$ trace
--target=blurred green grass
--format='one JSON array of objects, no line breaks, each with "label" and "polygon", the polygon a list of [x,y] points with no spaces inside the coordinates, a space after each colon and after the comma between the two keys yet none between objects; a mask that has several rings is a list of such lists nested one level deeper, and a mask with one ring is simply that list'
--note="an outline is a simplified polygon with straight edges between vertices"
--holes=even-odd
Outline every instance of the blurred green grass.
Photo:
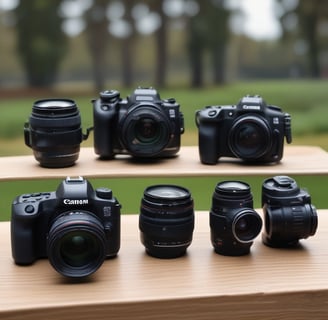
[{"label": "blurred green grass", "polygon": [[[197,129],[194,122],[195,111],[207,105],[215,105],[222,104],[227,105],[236,104],[240,98],[246,94],[260,94],[268,104],[273,104],[279,106],[286,112],[290,113],[292,117],[293,144],[318,145],[328,151],[328,123],[327,119],[328,109],[328,81],[299,80],[301,81],[279,80],[275,81],[246,81],[218,87],[209,87],[202,89],[193,89],[176,87],[158,90],[162,98],[174,97],[180,104],[185,120],[186,131],[182,137],[182,145],[197,145]],[[31,154],[31,150],[24,145],[23,136],[23,125],[31,111],[33,102],[39,98],[62,97],[74,99],[80,108],[84,128],[92,126],[92,109],[91,98],[97,98],[97,94],[91,91],[71,91],[68,85],[63,89],[50,92],[40,92],[32,96],[2,96],[0,91],[0,156],[12,155]],[[191,191],[195,201],[195,207],[199,210],[209,210],[212,193],[217,182],[235,177],[208,177],[206,178],[189,178],[119,179],[90,179],[94,186],[106,186],[112,189],[115,195],[122,204],[122,213],[138,213],[141,198],[144,188],[150,185],[160,183],[171,183],[185,186]],[[0,182],[0,220],[6,220],[10,219],[11,203],[14,197],[22,193],[26,193],[55,190],[60,181],[55,179],[43,181],[12,181]],[[328,177],[319,177],[301,176],[295,178],[301,187],[306,187],[312,196],[313,203],[319,208],[328,208],[328,199],[325,194],[325,187],[328,181]],[[249,183],[253,189],[255,207],[260,207],[261,184],[265,177],[238,177],[238,179]],[[121,96],[125,97],[132,92],[133,88],[127,89],[114,88],[121,90]],[[81,146],[93,146],[92,137]]]}]

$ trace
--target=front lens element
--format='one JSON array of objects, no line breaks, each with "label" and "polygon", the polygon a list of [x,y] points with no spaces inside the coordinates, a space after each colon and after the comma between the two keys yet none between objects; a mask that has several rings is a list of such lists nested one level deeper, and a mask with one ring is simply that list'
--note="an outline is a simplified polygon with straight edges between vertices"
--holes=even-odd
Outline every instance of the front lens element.
[{"label": "front lens element", "polygon": [[232,151],[235,155],[237,157],[245,160],[254,161],[263,156],[271,148],[272,142],[270,130],[268,126],[264,121],[257,117],[250,116],[238,119],[233,125],[230,132],[229,141],[229,146]]},{"label": "front lens element", "polygon": [[72,277],[85,277],[95,272],[102,264],[106,256],[106,239],[103,227],[100,222],[93,214],[84,212],[68,212],[58,217],[51,226],[48,236],[48,257],[50,262],[57,272],[65,276]]},{"label": "front lens element", "polygon": [[84,230],[78,230],[66,233],[62,238],[59,244],[60,248],[59,250],[61,255],[62,260],[68,265],[75,267],[82,267],[97,259],[97,257],[101,254],[100,250],[102,246],[99,246],[97,237],[91,233]]},{"label": "front lens element", "polygon": [[121,139],[125,147],[133,157],[150,157],[158,155],[162,151],[163,151],[170,141],[172,131],[170,122],[166,115],[154,106],[141,105],[130,111],[121,123]]},{"label": "front lens element", "polygon": [[246,210],[237,214],[234,218],[232,225],[232,231],[235,237],[239,242],[244,243],[248,243],[253,241],[257,236],[260,233],[262,225],[262,221],[259,215],[255,211],[251,210]]}]

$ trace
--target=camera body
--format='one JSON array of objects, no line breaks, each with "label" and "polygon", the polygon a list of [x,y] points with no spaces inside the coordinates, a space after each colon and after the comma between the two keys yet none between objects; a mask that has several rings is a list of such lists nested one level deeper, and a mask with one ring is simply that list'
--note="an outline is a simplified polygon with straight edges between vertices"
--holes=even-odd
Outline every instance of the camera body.
[{"label": "camera body", "polygon": [[[59,272],[69,276],[82,276],[89,272],[94,267],[92,259],[99,260],[99,266],[105,258],[115,256],[119,250],[120,246],[120,205],[113,195],[111,190],[106,188],[99,188],[94,190],[90,183],[81,177],[72,178],[67,177],[58,187],[56,191],[31,194],[24,194],[16,197],[12,204],[11,231],[12,253],[15,263],[22,265],[32,264],[36,259],[48,257],[50,261]],[[88,256],[89,252],[74,252],[74,248],[69,249],[69,240],[70,234],[73,241],[82,241],[84,236],[87,243],[85,249],[99,252],[99,257]],[[65,244],[67,242],[68,257],[62,256]],[[76,260],[70,266],[70,260],[75,259],[82,259],[80,266]],[[85,266],[89,271],[82,270]],[[82,249],[76,247],[77,251]]]},{"label": "camera body", "polygon": [[259,96],[251,96],[247,95],[241,99],[237,105],[217,106],[209,106],[196,112],[196,122],[199,132],[199,153],[201,162],[205,164],[216,164],[219,157],[235,157],[250,162],[255,162],[270,163],[280,161],[283,155],[284,136],[286,137],[287,143],[291,143],[291,118],[289,114],[285,113],[277,106],[267,105],[263,99]]},{"label": "camera body", "polygon": [[112,158],[117,154],[129,154],[135,157],[144,158],[169,157],[174,155],[180,150],[181,135],[184,131],[184,127],[183,114],[179,111],[180,105],[173,98],[165,100],[161,100],[157,91],[152,88],[142,88],[138,87],[127,99],[121,99],[119,91],[111,90],[101,92],[99,99],[93,100],[94,122],[94,144],[95,152],[102,158]]},{"label": "camera body", "polygon": [[271,247],[287,247],[297,245],[299,239],[304,239],[315,234],[318,225],[316,209],[311,203],[311,198],[309,193],[304,189],[299,188],[295,180],[287,176],[275,176],[264,181],[262,187],[262,203],[264,218],[264,223],[265,227],[262,236],[263,243]]}]

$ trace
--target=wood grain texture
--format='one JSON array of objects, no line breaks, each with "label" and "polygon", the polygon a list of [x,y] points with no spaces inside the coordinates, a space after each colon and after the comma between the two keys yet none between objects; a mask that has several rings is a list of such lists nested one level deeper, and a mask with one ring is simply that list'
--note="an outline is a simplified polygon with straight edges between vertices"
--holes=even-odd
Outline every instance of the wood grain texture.
[{"label": "wood grain texture", "polygon": [[46,260],[39,260],[33,266],[21,267],[14,265],[11,257],[10,240],[10,222],[0,223],[0,319],[16,320],[59,319],[63,320],[76,319],[191,319],[257,319],[261,317],[268,319],[328,319],[328,278],[327,274],[328,252],[328,210],[318,211],[319,226],[316,235],[300,242],[303,244],[297,249],[272,249],[263,245],[259,236],[253,244],[250,255],[241,257],[225,257],[214,253],[210,243],[208,212],[196,212],[194,238],[186,256],[177,259],[163,260],[147,256],[139,240],[138,215],[122,215],[122,246],[117,258],[105,261],[101,268],[86,282],[72,282],[57,274]]},{"label": "wood grain texture", "polygon": [[40,167],[33,156],[4,157],[0,158],[0,180],[65,178],[67,176],[80,176],[96,178],[117,177],[165,177],[172,176],[179,177],[188,176],[192,177],[207,176],[221,176],[274,175],[278,174],[295,175],[315,175],[328,174],[328,153],[318,147],[310,146],[286,146],[283,159],[280,163],[268,165],[247,165],[236,159],[221,159],[217,165],[204,165],[200,163],[197,146],[191,147],[182,147],[177,157],[169,159],[161,159],[154,162],[142,163],[137,163],[129,157],[124,157],[120,156],[113,160],[101,161],[94,153],[93,148],[82,148],[79,159],[75,165],[69,168],[47,169]]}]

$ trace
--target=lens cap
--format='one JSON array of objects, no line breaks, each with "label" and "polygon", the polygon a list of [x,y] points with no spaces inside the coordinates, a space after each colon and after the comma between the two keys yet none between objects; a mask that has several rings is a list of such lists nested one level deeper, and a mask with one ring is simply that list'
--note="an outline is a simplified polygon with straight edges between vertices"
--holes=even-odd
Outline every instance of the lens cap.
[{"label": "lens cap", "polygon": [[262,191],[265,194],[272,197],[277,196],[289,196],[294,195],[300,192],[300,189],[297,184],[296,181],[288,176],[277,176],[267,179],[263,182]]}]

